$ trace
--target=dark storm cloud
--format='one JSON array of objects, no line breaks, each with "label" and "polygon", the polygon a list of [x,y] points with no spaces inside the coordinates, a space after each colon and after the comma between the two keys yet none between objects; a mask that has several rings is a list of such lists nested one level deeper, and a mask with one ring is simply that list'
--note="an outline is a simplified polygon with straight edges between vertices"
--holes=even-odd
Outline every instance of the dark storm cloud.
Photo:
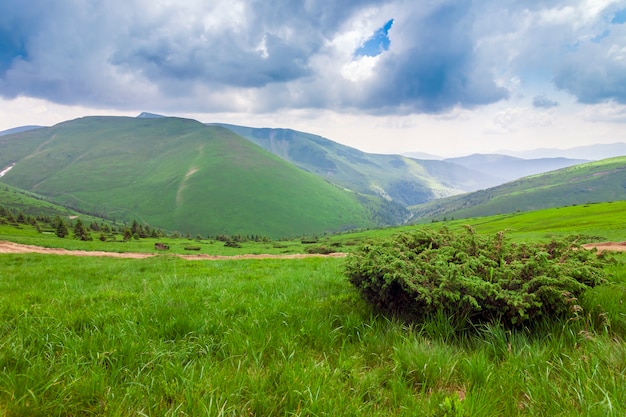
[{"label": "dark storm cloud", "polygon": [[[472,107],[504,100],[510,95],[499,76],[523,78],[529,72],[544,73],[557,87],[570,92],[583,102],[593,103],[608,100],[626,103],[626,35],[622,9],[608,5],[590,26],[581,28],[576,16],[566,19],[544,19],[542,13],[560,16],[572,3],[564,0],[545,6],[545,2],[480,2],[439,0],[416,2],[401,0],[376,1],[278,0],[273,2],[250,0],[168,2],[141,0],[78,1],[4,0],[0,3],[0,97],[31,96],[59,103],[124,108],[155,108],[181,111],[214,111],[248,109],[271,111],[280,108],[301,108],[314,107],[378,113],[442,112],[455,106]],[[369,25],[370,31],[348,51],[341,51],[334,41],[369,19],[381,19]],[[343,66],[377,55],[370,75],[352,79],[345,77]],[[355,54],[377,28],[385,29],[379,54]],[[524,17],[530,29],[522,33]]]},{"label": "dark storm cloud", "polygon": [[473,17],[470,3],[466,1],[445,2],[424,14],[416,12],[404,19],[404,37],[408,48],[399,54],[391,53],[382,61],[375,80],[372,84],[364,104],[373,109],[386,109],[399,106],[425,112],[438,112],[456,105],[471,107],[476,105],[487,104],[506,98],[508,94],[506,90],[495,85],[492,74],[475,58],[472,34]]},{"label": "dark storm cloud", "polygon": [[158,83],[163,83],[173,80],[183,80],[189,83],[198,82],[239,87],[260,87],[273,82],[287,82],[305,76],[309,73],[307,65],[308,54],[303,50],[292,45],[271,34],[259,36],[257,44],[263,43],[264,52],[254,50],[252,45],[245,47],[237,43],[236,34],[231,36],[221,36],[198,44],[191,47],[182,39],[163,38],[144,45],[140,44],[122,48],[111,57],[112,63],[129,71],[139,70],[150,79]]},{"label": "dark storm cloud", "polygon": [[593,104],[609,100],[615,101],[626,105],[626,30],[619,28],[622,30],[614,30],[608,35],[598,41],[591,40],[577,45],[575,50],[564,54],[555,69],[554,82],[556,86],[571,93],[582,103]]}]

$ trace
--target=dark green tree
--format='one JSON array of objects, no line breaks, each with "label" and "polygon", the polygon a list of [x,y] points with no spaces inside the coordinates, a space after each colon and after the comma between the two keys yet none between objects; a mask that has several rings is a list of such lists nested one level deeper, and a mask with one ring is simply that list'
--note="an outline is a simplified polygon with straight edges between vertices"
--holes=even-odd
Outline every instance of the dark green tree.
[{"label": "dark green tree", "polygon": [[27,219],[25,215],[22,211],[19,211],[16,219],[18,223],[25,224],[27,221]]},{"label": "dark green tree", "polygon": [[64,238],[68,235],[68,231],[67,226],[64,221],[61,217],[57,216],[54,220],[54,223],[55,233],[57,237]]},{"label": "dark green tree", "polygon": [[90,233],[89,232],[83,223],[80,219],[77,219],[73,230],[74,238],[77,239],[84,241],[93,240]]}]

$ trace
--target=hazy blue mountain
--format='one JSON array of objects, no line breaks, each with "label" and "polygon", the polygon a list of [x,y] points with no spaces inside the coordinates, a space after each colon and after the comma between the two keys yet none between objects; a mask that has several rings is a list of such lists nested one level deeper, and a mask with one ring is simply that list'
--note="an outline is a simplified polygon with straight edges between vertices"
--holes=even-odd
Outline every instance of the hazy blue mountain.
[{"label": "hazy blue mountain", "polygon": [[583,159],[553,158],[525,159],[505,155],[495,154],[474,154],[469,156],[444,159],[446,161],[461,165],[471,169],[491,176],[500,179],[500,183],[503,183],[527,176],[551,171],[583,163],[590,161]]},{"label": "hazy blue mountain", "polygon": [[31,130],[42,128],[43,126],[32,125],[28,125],[26,126],[22,126],[0,131],[0,136],[3,136],[11,134],[25,132]]},{"label": "hazy blue mountain", "polygon": [[152,113],[146,112],[142,112],[142,113],[135,117],[142,119],[148,119],[161,118],[168,117],[163,115]]},{"label": "hazy blue mountain", "polygon": [[405,152],[401,154],[403,155],[412,158],[416,159],[427,160],[442,160],[446,159],[446,158],[442,156],[424,152]]},{"label": "hazy blue mountain", "polygon": [[618,142],[617,143],[582,146],[565,149],[547,148],[543,148],[526,151],[501,151],[500,153],[523,158],[546,158],[561,157],[577,159],[598,160],[626,155],[626,143]]}]

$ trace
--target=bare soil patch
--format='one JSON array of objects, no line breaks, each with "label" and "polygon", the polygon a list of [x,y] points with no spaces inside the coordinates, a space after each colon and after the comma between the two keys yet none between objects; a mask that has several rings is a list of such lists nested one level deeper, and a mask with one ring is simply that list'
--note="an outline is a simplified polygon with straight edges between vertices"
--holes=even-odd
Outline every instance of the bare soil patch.
[{"label": "bare soil patch", "polygon": [[[27,245],[4,241],[0,241],[0,253],[33,253],[59,255],[80,256],[92,256],[122,258],[141,259],[157,256],[157,254],[149,253],[139,253],[127,252],[121,253],[117,252],[95,251],[71,250],[56,248],[49,248],[31,245]],[[346,253],[332,253],[327,255],[317,254],[285,254],[281,255],[271,254],[249,254],[229,256],[200,254],[192,255],[173,255],[188,260],[225,260],[248,259],[297,259],[313,257],[345,257]]]},{"label": "bare soil patch", "polygon": [[602,242],[600,243],[593,243],[583,244],[582,246],[587,249],[592,249],[594,248],[598,250],[598,252],[608,251],[621,252],[626,252],[626,242]]}]

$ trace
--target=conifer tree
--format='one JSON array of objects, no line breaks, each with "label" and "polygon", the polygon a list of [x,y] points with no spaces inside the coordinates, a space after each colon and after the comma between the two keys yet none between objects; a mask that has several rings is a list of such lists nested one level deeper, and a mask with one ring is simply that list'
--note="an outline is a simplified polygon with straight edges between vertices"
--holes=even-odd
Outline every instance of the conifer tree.
[{"label": "conifer tree", "polygon": [[57,216],[54,221],[55,231],[56,236],[62,238],[66,237],[68,234],[68,230],[66,225],[64,221],[61,217]]},{"label": "conifer tree", "polygon": [[75,239],[79,239],[83,241],[92,240],[92,238],[90,234],[87,230],[83,223],[80,219],[77,219],[76,223],[73,230],[74,237]]}]

